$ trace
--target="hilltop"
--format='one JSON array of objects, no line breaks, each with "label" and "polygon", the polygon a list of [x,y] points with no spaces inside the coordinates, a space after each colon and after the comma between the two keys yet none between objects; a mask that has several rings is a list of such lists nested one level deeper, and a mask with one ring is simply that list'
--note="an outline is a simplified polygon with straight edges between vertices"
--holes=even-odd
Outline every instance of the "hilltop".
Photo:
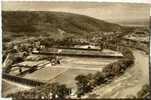
[{"label": "hilltop", "polygon": [[87,33],[96,32],[111,32],[120,31],[124,29],[127,29],[127,27],[120,26],[120,25],[108,22],[87,16],[83,15],[69,13],[61,12],[55,12],[37,11],[2,11],[2,20],[3,28],[2,26],[3,32],[4,34],[2,35],[6,36],[10,35],[15,37],[26,36],[37,36],[42,35],[46,36],[57,35],[61,33],[64,33],[64,36],[69,36],[67,35],[76,36],[80,36],[78,37],[86,36],[89,34]]}]

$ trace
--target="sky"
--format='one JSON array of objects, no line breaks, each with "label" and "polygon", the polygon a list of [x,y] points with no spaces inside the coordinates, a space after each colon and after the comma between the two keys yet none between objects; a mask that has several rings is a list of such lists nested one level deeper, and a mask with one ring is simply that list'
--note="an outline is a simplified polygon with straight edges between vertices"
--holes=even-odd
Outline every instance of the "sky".
[{"label": "sky", "polygon": [[[151,3],[151,0],[41,0],[44,1],[95,1],[99,2],[97,1],[102,2],[124,2],[137,3]],[[21,1],[41,1],[39,0],[18,0]],[[1,0],[4,1],[15,1],[13,0]]]},{"label": "sky", "polygon": [[67,2],[45,2],[34,2],[30,1],[26,2],[20,1],[15,2],[7,1],[3,1],[2,4],[2,10],[9,11],[23,11],[21,10],[28,11],[52,11],[67,12],[79,14],[94,17],[98,19],[105,20],[110,22],[117,23],[123,25],[147,25],[149,21],[149,19],[150,9],[151,5],[147,4],[139,4],[121,3],[107,3],[89,2]]}]

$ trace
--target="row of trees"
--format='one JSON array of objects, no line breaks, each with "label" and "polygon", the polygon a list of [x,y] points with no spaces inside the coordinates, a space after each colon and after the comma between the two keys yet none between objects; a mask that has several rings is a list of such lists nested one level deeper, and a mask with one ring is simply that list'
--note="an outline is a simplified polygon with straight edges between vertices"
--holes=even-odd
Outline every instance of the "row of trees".
[{"label": "row of trees", "polygon": [[48,38],[50,37],[43,39],[39,40],[41,45],[45,45],[46,47],[59,46],[67,46],[68,47],[73,45],[74,43],[73,39],[71,38],[73,37],[68,37],[61,40],[55,40],[52,38]]},{"label": "row of trees", "polygon": [[111,49],[112,50],[121,52],[125,58],[130,59],[134,59],[134,58],[132,51],[127,47],[117,45],[119,44],[108,43],[110,42],[105,42],[101,41],[103,42],[99,43],[101,50],[102,48],[105,49]]},{"label": "row of trees", "polygon": [[147,55],[149,52],[149,42],[147,43],[145,43],[137,41],[133,41],[125,39],[123,39],[120,43],[119,41],[119,45],[121,45],[126,46],[138,49],[145,52]]},{"label": "row of trees", "polygon": [[[77,86],[77,93],[78,97],[80,97],[86,93],[91,92],[93,88],[99,85],[107,83],[111,81],[112,81],[112,79],[116,76],[118,76],[124,73],[125,70],[133,64],[134,64],[134,58],[133,54],[130,49],[129,49],[125,47],[119,46],[112,44],[107,43],[107,44],[104,43],[103,45],[100,45],[108,49],[115,50],[115,51],[119,51],[123,54],[124,58],[124,59],[119,60],[116,62],[112,63],[108,65],[103,68],[102,72],[96,72],[95,74],[79,75],[76,77],[75,78]],[[105,47],[104,45],[105,44]]]},{"label": "row of trees", "polygon": [[102,72],[96,72],[95,74],[79,75],[76,77],[75,77],[77,88],[77,96],[80,97],[86,93],[91,92],[93,88],[94,88],[99,85],[103,84],[108,83],[116,76],[118,76],[124,73],[124,71],[134,63],[132,60],[127,59],[123,59],[108,65],[104,68]]}]

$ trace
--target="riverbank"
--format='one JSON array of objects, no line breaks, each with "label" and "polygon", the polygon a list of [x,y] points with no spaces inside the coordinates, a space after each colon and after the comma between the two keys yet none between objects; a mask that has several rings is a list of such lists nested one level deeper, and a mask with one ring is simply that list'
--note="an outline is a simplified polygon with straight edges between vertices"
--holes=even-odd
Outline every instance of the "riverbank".
[{"label": "riverbank", "polygon": [[95,88],[92,92],[87,95],[94,95],[95,93],[95,98],[125,98],[131,96],[136,96],[138,91],[141,89],[144,84],[149,84],[149,61],[148,57],[150,57],[142,52],[143,51],[135,50],[133,49],[132,51],[135,58],[135,64],[131,67],[127,69],[127,70],[122,76],[118,77],[115,79],[109,84]]}]

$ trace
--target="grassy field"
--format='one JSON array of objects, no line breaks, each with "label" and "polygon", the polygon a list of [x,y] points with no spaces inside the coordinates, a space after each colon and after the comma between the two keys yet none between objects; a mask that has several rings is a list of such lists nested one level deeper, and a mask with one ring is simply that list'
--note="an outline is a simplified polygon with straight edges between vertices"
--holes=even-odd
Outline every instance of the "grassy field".
[{"label": "grassy field", "polygon": [[25,75],[24,78],[33,79],[47,82],[51,83],[52,82],[58,82],[62,84],[67,84],[68,87],[70,87],[74,88],[76,85],[75,86],[75,81],[74,79],[77,75],[82,74],[94,73],[98,71],[101,71],[104,66],[112,62],[116,61],[116,59],[110,58],[111,59],[103,58],[95,58],[75,57],[63,57],[62,61],[61,59],[61,64],[54,66],[53,66],[50,64],[46,65],[45,67],[30,74]]}]

